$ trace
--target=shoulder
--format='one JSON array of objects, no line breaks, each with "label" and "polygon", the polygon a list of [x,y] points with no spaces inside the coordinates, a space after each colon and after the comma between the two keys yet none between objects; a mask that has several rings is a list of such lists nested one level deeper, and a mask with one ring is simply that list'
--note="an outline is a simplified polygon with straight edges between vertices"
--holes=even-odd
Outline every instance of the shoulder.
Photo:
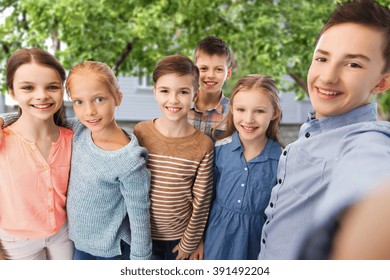
[{"label": "shoulder", "polygon": [[70,129],[63,127],[59,127],[60,132],[63,136],[67,138],[69,137],[73,137],[73,131]]},{"label": "shoulder", "polygon": [[153,124],[152,120],[147,120],[149,121],[144,121],[140,122],[135,125],[133,131],[135,135],[143,133],[151,128]]},{"label": "shoulder", "polygon": [[199,146],[203,148],[208,152],[213,151],[214,147],[214,143],[209,136],[208,136],[203,132],[197,129],[194,135]]},{"label": "shoulder", "polygon": [[216,147],[224,146],[229,144],[232,143],[233,139],[232,136],[228,136],[228,137],[216,141],[215,146]]}]

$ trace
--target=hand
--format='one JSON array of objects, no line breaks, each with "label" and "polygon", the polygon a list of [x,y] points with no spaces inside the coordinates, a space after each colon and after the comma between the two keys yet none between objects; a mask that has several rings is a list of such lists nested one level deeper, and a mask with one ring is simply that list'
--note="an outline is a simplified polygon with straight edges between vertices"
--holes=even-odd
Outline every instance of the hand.
[{"label": "hand", "polygon": [[180,249],[179,245],[176,245],[172,251],[174,253],[178,252],[178,257],[177,255],[176,260],[183,260],[188,259],[188,258],[190,254],[185,252]]},{"label": "hand", "polygon": [[203,237],[200,242],[194,252],[190,255],[189,259],[192,260],[203,260],[204,258],[204,244]]}]

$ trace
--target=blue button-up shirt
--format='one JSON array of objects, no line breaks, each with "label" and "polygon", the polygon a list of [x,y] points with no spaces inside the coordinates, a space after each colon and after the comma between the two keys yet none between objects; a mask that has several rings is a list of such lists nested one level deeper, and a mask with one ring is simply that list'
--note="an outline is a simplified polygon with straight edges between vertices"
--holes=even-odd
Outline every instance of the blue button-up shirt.
[{"label": "blue button-up shirt", "polygon": [[[313,116],[301,127],[298,140],[285,147],[280,160],[277,175],[278,184],[273,188],[269,204],[265,212],[267,219],[262,232],[260,259],[297,259],[306,237],[318,223],[320,215],[324,221],[325,216],[329,218],[346,205],[345,196],[359,196],[378,181],[390,174],[390,126],[388,122],[377,121],[376,104],[368,104],[342,115],[317,119]],[[317,207],[321,204],[321,210]]]},{"label": "blue button-up shirt", "polygon": [[205,239],[205,259],[256,259],[260,249],[261,228],[264,222],[264,210],[268,204],[272,187],[276,184],[276,178],[277,164],[282,150],[279,144],[270,138],[260,154],[256,157],[247,162],[243,154],[244,150],[236,131],[232,136],[216,142],[214,175],[215,181],[215,197],[212,204]]}]

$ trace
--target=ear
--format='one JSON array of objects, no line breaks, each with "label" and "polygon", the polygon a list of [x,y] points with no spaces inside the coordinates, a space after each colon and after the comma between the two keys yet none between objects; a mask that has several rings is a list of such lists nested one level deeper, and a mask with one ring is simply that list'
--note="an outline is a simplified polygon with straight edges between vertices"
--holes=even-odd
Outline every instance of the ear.
[{"label": "ear", "polygon": [[195,90],[193,95],[192,102],[196,102],[197,99],[199,94],[199,89]]},{"label": "ear", "polygon": [[120,106],[121,103],[123,98],[123,95],[121,91],[118,91],[116,98],[115,103],[116,106]]},{"label": "ear", "polygon": [[374,94],[385,92],[390,88],[390,71],[383,76],[381,80],[375,87],[371,92]]},{"label": "ear", "polygon": [[228,67],[227,76],[225,80],[227,80],[231,77],[232,73],[232,67],[230,67],[229,69]]}]

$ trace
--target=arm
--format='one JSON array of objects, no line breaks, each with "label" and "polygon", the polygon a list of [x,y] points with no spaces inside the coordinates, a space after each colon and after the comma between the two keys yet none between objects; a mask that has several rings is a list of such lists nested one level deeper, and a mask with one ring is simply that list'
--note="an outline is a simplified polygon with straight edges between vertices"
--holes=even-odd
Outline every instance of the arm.
[{"label": "arm", "polygon": [[[3,113],[5,114],[0,114],[0,127],[1,128],[11,125],[14,122],[19,118],[19,113]],[[0,128],[0,145],[2,143],[3,135],[2,131]]]},{"label": "arm", "polygon": [[336,233],[331,254],[331,259],[340,259],[381,260],[390,259],[390,222],[388,217],[390,216],[390,180],[386,180],[381,189],[371,195],[364,198],[345,211],[341,218],[339,231]]},{"label": "arm", "polygon": [[190,254],[194,251],[202,238],[207,221],[211,202],[213,187],[213,147],[209,151],[205,156],[201,162],[194,183],[192,191],[193,197],[193,211],[188,225],[180,242],[174,250],[179,252],[177,259],[188,258]]},{"label": "arm", "polygon": [[121,187],[121,191],[126,203],[131,229],[131,251],[130,258],[133,260],[141,260],[150,259],[151,255],[152,242],[151,240],[150,217],[150,201],[149,197],[150,183],[150,173],[146,166],[146,162],[143,157],[139,157],[135,167],[125,173],[123,178],[119,178],[122,182]]}]

